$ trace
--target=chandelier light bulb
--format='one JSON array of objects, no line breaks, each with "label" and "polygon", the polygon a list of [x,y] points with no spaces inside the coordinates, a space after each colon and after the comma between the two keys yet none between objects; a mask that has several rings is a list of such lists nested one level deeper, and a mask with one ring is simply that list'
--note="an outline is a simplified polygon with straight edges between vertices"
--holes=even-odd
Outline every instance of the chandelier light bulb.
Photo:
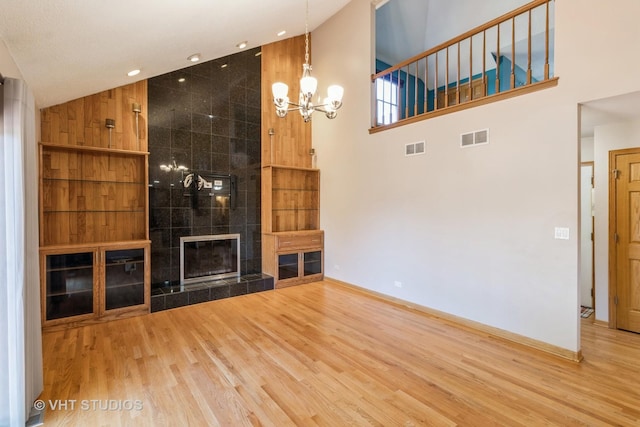
[{"label": "chandelier light bulb", "polygon": [[309,76],[304,76],[306,77],[301,78],[300,83],[301,92],[305,94],[309,94],[313,95],[316,91],[317,87],[317,79],[313,77]]},{"label": "chandelier light bulb", "polygon": [[276,99],[283,99],[287,97],[288,91],[288,85],[284,83],[280,82],[277,82],[272,85],[272,89],[273,97]]},{"label": "chandelier light bulb", "polygon": [[328,96],[331,101],[342,101],[343,93],[344,95],[344,90],[341,86],[337,85],[332,85],[328,87]]}]

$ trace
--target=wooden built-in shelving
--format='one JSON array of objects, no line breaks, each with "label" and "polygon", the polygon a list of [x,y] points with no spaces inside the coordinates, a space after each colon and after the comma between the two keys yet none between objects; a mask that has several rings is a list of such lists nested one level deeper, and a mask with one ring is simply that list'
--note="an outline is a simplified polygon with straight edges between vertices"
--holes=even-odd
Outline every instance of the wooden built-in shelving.
[{"label": "wooden built-in shelving", "polygon": [[270,86],[276,81],[285,81],[292,84],[289,89],[291,95],[299,91],[298,83],[304,61],[304,37],[300,36],[263,46],[262,51],[262,213],[262,272],[273,276],[276,288],[315,281],[323,279],[324,234],[320,227],[320,171],[312,167],[313,154],[311,140],[311,123],[307,123],[295,112],[283,118],[277,117]]},{"label": "wooden built-in shelving", "polygon": [[[149,311],[149,287],[148,188],[148,153],[146,112],[147,98],[147,81],[135,83],[41,110],[40,175],[40,239],[42,290],[42,317],[44,326],[69,325]],[[114,254],[127,258],[135,255],[135,260],[115,267],[105,261]],[[91,274],[80,277],[75,272],[83,269]],[[114,127],[106,128],[107,118],[114,121]],[[140,107],[139,113],[134,112],[133,104]],[[121,287],[123,276],[128,284]],[[61,262],[59,267],[51,266]],[[81,259],[80,265],[74,264]]]}]

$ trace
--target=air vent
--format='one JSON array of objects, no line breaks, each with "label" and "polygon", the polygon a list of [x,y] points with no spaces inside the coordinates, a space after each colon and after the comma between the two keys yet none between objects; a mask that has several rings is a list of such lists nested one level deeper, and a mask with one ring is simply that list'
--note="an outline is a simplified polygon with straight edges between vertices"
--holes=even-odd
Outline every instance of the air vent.
[{"label": "air vent", "polygon": [[420,142],[410,143],[405,145],[405,156],[410,156],[424,154],[425,152],[425,141],[418,141]]},{"label": "air vent", "polygon": [[463,134],[461,134],[460,140],[460,144],[462,148],[470,147],[476,145],[489,144],[489,129],[483,129]]}]

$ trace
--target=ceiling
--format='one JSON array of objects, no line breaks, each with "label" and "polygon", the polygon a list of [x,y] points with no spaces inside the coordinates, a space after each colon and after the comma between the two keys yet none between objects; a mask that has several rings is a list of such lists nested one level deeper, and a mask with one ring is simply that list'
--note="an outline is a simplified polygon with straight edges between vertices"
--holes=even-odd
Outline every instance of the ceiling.
[{"label": "ceiling", "polygon": [[[37,105],[42,108],[193,65],[186,58],[195,53],[200,53],[203,61],[219,58],[240,51],[235,45],[246,40],[248,49],[305,33],[305,0],[189,0],[185,1],[167,0],[120,0],[98,1],[62,0],[44,1],[2,0],[0,19],[0,38],[5,44],[24,78],[34,93]],[[309,31],[313,30],[345,6],[351,0],[309,0]],[[127,71],[140,68],[141,73],[134,77],[127,77]],[[287,30],[286,36],[276,36],[282,30]]]},{"label": "ceiling", "polygon": [[386,2],[380,2],[376,14],[376,57],[390,64],[395,64],[412,57],[442,43],[530,2],[530,0],[484,0],[480,2],[473,0],[390,0]]},{"label": "ceiling", "polygon": [[640,119],[640,92],[632,92],[626,94],[592,101],[581,104],[580,114],[581,134],[582,137],[592,137],[594,134],[594,128],[602,125],[632,121]]}]

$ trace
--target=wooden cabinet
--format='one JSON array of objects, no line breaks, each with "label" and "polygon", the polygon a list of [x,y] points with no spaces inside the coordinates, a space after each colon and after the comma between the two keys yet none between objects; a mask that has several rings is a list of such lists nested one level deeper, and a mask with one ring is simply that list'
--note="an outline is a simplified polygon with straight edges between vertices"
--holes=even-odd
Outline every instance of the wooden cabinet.
[{"label": "wooden cabinet", "polygon": [[149,263],[149,242],[138,243],[115,243],[102,246],[68,246],[41,250],[42,304],[42,318],[44,327],[75,322],[91,321],[148,312],[150,298],[148,285],[150,272]]},{"label": "wooden cabinet", "polygon": [[323,255],[324,233],[319,228],[319,170],[315,169],[278,166],[265,166],[262,172],[262,224],[264,233],[262,237],[263,253],[263,272],[274,277],[274,286],[278,288],[321,280],[323,276]]},{"label": "wooden cabinet", "polygon": [[148,163],[146,118],[147,92],[146,80],[44,109],[41,113],[41,128],[39,185],[42,319],[45,326],[101,319],[149,311],[149,287],[150,283],[148,221]]},{"label": "wooden cabinet", "polygon": [[274,277],[275,288],[279,288],[322,280],[324,268],[324,258],[323,253],[324,233],[321,229],[312,231],[284,232],[269,233],[263,236],[264,241],[263,270]]}]

